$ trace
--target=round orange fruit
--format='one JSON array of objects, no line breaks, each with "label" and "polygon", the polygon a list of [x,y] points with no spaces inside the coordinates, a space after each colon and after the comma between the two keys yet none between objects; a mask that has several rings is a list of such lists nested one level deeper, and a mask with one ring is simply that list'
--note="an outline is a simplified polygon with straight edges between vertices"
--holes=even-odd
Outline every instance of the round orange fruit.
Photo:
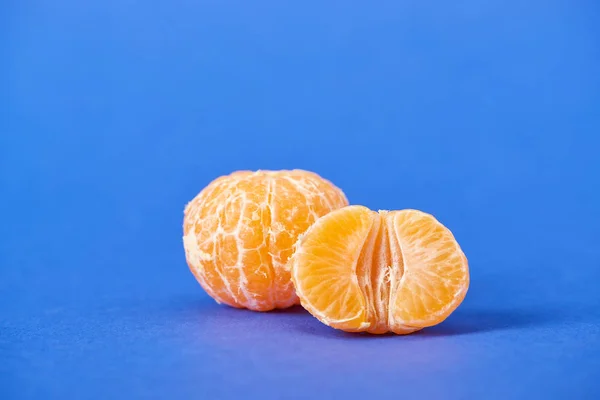
[{"label": "round orange fruit", "polygon": [[300,234],[304,233],[319,217],[348,204],[345,194],[330,182],[311,172],[301,170],[281,171],[239,171],[216,179],[205,188],[185,207],[183,228],[184,232],[183,240],[188,266],[200,284],[210,296],[219,303],[224,303],[234,307],[262,311],[290,307],[298,302],[286,263]]},{"label": "round orange fruit", "polygon": [[385,211],[375,212],[361,206],[349,206],[332,212],[319,219],[299,240],[294,256],[289,261],[294,285],[303,307],[322,322],[332,327],[346,331],[358,332],[407,334],[442,322],[456,309],[465,297],[469,284],[469,272],[467,260],[452,233],[432,216],[417,210]]}]

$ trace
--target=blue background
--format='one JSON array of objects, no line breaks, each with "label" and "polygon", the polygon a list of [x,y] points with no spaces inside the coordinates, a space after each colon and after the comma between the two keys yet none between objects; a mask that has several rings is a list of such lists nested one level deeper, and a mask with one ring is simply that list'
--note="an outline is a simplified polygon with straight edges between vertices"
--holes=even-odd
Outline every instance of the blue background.
[{"label": "blue background", "polygon": [[[4,1],[0,7],[2,102],[0,149],[0,398],[9,399],[202,398],[399,398],[406,397],[478,399],[535,398],[599,399],[600,395],[600,162],[600,6],[594,1],[327,2],[67,0],[63,1]],[[330,330],[301,309],[261,314],[218,306],[200,288],[186,266],[181,242],[182,206],[213,178],[237,169],[301,168],[314,170],[344,189],[351,202],[377,209],[417,208],[434,214],[453,231],[470,260],[472,285],[463,305],[445,323],[409,337],[367,337]]]}]

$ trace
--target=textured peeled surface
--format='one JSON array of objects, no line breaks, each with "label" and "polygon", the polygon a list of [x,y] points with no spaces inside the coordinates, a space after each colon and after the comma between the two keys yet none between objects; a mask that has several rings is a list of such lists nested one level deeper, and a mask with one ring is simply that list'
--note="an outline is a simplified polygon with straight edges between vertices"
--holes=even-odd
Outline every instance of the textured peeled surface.
[{"label": "textured peeled surface", "polygon": [[216,179],[200,192],[185,208],[183,242],[189,267],[203,288],[219,303],[261,311],[290,307],[298,302],[286,265],[297,239],[316,219],[332,210],[348,205],[344,193],[328,181],[311,172],[295,170],[291,171],[240,171]]}]

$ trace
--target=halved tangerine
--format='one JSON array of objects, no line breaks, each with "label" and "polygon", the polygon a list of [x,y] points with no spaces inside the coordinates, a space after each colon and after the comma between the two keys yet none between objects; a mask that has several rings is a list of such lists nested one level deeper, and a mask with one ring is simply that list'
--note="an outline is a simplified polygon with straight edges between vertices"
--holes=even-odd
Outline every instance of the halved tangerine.
[{"label": "halved tangerine", "polygon": [[292,280],[302,305],[320,321],[332,327],[346,331],[358,332],[407,334],[440,323],[450,315],[464,299],[469,285],[469,272],[467,259],[451,232],[432,216],[417,210],[385,211],[375,212],[363,206],[348,206],[332,212],[317,220],[297,243],[296,250],[288,265],[292,272]]}]

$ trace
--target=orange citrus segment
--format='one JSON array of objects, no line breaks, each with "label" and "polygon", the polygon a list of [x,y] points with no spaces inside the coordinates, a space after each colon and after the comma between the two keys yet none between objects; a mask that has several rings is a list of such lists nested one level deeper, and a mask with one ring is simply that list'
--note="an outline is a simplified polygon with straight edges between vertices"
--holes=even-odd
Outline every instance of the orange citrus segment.
[{"label": "orange citrus segment", "polygon": [[463,300],[469,284],[468,265],[465,257],[450,231],[430,215],[414,210],[375,212],[361,206],[350,206],[332,212],[317,220],[298,243],[296,253],[290,260],[293,282],[302,305],[321,321],[333,327],[348,331],[366,331],[378,334],[390,331],[400,334],[406,334],[443,321]]},{"label": "orange citrus segment", "polygon": [[393,311],[391,313],[395,322],[416,327],[425,327],[437,324],[444,320],[464,299],[469,283],[467,261],[452,233],[432,216],[416,210],[405,210],[395,213],[394,219],[395,233],[400,243],[404,260],[404,274],[391,301]]},{"label": "orange citrus segment", "polygon": [[292,259],[293,281],[303,306],[329,325],[340,329],[352,331],[362,329],[369,324],[366,318],[366,303],[357,276],[357,261],[375,219],[371,211],[361,206],[351,206],[337,212],[334,218],[321,218],[314,224],[300,241],[298,250]]}]

